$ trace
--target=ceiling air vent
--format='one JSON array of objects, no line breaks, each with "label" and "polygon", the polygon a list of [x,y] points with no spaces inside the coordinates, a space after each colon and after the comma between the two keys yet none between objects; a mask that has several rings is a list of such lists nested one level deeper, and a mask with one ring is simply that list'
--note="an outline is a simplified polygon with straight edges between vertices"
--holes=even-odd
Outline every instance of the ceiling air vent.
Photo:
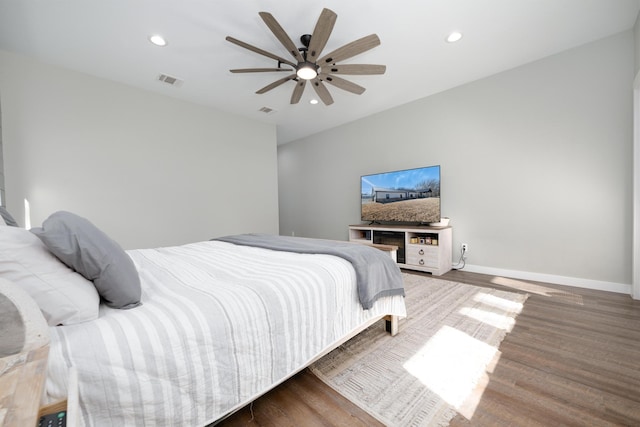
[{"label": "ceiling air vent", "polygon": [[259,111],[264,113],[267,114],[271,114],[276,112],[277,111],[271,108],[266,106],[261,108],[260,107]]},{"label": "ceiling air vent", "polygon": [[182,85],[184,81],[181,79],[168,75],[164,74],[160,74],[158,77],[158,81],[174,86],[178,87]]}]

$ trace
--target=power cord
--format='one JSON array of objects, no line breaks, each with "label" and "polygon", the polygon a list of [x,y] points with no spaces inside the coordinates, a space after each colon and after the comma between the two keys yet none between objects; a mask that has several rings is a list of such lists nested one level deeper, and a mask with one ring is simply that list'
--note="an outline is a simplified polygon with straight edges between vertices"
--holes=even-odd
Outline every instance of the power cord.
[{"label": "power cord", "polygon": [[[461,246],[460,253],[460,257],[458,261],[452,268],[454,270],[463,270],[466,264],[466,249],[462,247]],[[459,265],[462,263],[462,266]]]}]

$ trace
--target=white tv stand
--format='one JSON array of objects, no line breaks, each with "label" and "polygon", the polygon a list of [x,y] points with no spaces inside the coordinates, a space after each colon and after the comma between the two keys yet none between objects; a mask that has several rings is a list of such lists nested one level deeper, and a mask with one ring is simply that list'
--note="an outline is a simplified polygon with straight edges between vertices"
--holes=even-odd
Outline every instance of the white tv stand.
[{"label": "white tv stand", "polygon": [[439,276],[451,270],[452,266],[452,230],[451,226],[441,227],[394,225],[372,225],[349,225],[349,241],[367,244],[385,244],[398,246],[397,259],[398,267],[432,273]]}]

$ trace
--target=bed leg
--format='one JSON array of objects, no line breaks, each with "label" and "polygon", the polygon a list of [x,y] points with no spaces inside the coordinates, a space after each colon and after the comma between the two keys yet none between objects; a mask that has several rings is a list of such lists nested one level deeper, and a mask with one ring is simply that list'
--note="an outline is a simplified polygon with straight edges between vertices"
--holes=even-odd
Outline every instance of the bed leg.
[{"label": "bed leg", "polygon": [[389,315],[385,317],[385,328],[387,332],[389,332],[391,336],[395,336],[398,332],[398,316],[394,315]]}]

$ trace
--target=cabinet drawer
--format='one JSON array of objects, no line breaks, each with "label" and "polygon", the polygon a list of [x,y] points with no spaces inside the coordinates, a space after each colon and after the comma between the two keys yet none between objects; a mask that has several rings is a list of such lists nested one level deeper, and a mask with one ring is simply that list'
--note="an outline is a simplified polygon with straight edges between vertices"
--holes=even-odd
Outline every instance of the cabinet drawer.
[{"label": "cabinet drawer", "polygon": [[438,247],[431,247],[423,245],[408,245],[406,255],[406,264],[428,267],[432,267],[437,268],[439,265],[439,254]]},{"label": "cabinet drawer", "polygon": [[424,267],[437,268],[439,267],[439,263],[437,258],[417,257],[408,257],[405,264]]},{"label": "cabinet drawer", "polygon": [[418,256],[422,257],[427,256],[438,256],[439,252],[439,246],[420,245],[416,245],[408,244],[406,250],[407,256]]}]

